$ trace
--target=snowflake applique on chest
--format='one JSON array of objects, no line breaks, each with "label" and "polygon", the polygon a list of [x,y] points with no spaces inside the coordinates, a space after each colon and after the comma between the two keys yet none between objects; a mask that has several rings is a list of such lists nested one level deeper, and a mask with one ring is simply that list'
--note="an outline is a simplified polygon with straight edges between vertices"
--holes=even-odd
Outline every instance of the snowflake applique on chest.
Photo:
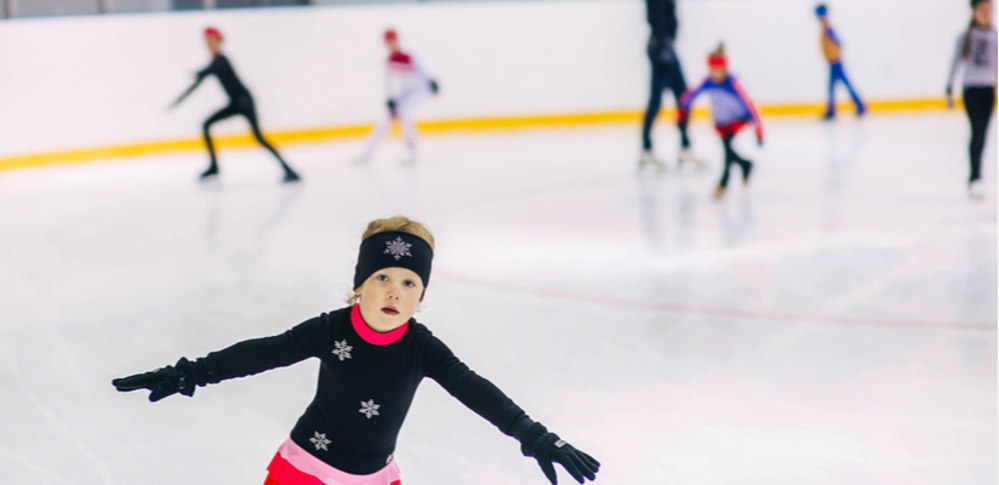
[{"label": "snowflake applique on chest", "polygon": [[333,442],[326,438],[326,433],[320,433],[317,431],[314,432],[314,437],[309,439],[315,446],[316,450],[328,450],[327,445]]},{"label": "snowflake applique on chest", "polygon": [[347,340],[343,340],[338,342],[334,342],[335,347],[331,352],[338,357],[341,362],[347,359],[351,359],[352,357],[350,353],[352,351],[353,347],[347,344]]},{"label": "snowflake applique on chest", "polygon": [[368,401],[361,401],[361,408],[358,413],[364,414],[369,420],[374,416],[378,416],[379,414],[378,410],[380,407],[380,405],[374,403],[373,399],[369,399]]},{"label": "snowflake applique on chest", "polygon": [[413,257],[409,250],[412,246],[412,244],[406,242],[399,237],[398,237],[393,241],[385,241],[387,247],[383,254],[391,254],[397,260],[401,259],[402,256],[406,256]]}]

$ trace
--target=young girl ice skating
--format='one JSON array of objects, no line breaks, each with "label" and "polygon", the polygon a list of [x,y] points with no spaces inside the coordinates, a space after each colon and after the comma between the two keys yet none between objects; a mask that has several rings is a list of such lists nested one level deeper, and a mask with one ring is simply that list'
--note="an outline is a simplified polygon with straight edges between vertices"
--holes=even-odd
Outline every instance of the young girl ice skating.
[{"label": "young girl ice skating", "polygon": [[822,30],[820,38],[822,53],[829,65],[830,73],[828,88],[828,100],[827,109],[823,119],[832,120],[835,116],[835,86],[837,82],[842,82],[847,89],[855,105],[858,116],[862,116],[866,109],[858,94],[854,90],[846,75],[842,62],[842,50],[839,38],[833,29],[828,18],[828,8],[823,4],[816,6],[815,13],[819,20]]},{"label": "young girl ice skating", "polygon": [[753,124],[759,145],[763,143],[763,129],[761,120],[755,107],[737,80],[728,73],[727,62],[722,43],[716,50],[708,56],[710,75],[696,90],[687,93],[681,100],[679,117],[686,120],[693,102],[701,93],[705,93],[711,98],[711,109],[717,131],[723,142],[725,153],[725,158],[723,174],[714,194],[717,199],[724,195],[728,183],[730,167],[734,163],[738,164],[742,171],[744,185],[748,183],[753,164],[736,153],[732,146],[732,141],[737,133],[748,124]]},{"label": "young girl ice skating", "polygon": [[388,132],[394,120],[398,120],[402,129],[410,161],[415,162],[417,157],[416,145],[417,141],[417,132],[413,116],[415,108],[430,94],[438,94],[438,85],[424,69],[415,56],[401,50],[398,35],[394,30],[390,29],[384,33],[384,41],[389,53],[386,69],[387,112],[368,137],[363,154],[357,160],[362,163],[369,160],[380,142]]},{"label": "young girl ice skating", "polygon": [[210,166],[199,176],[203,179],[218,175],[218,168],[216,156],[209,130],[214,123],[237,115],[245,117],[250,124],[253,133],[257,141],[274,155],[284,171],[284,182],[297,182],[301,178],[288,165],[273,146],[265,140],[259,129],[253,98],[248,90],[240,81],[227,58],[222,53],[223,35],[215,28],[209,26],[204,32],[206,44],[212,56],[212,62],[205,68],[197,73],[196,81],[175,101],[171,108],[180,104],[208,75],[215,75],[230,99],[229,105],[215,113],[204,122],[203,129],[204,138],[210,157]]},{"label": "young girl ice skating", "polygon": [[992,24],[992,3],[988,0],[972,0],[973,18],[967,30],[959,36],[946,90],[948,101],[948,105],[952,105],[952,81],[959,68],[964,66],[963,93],[964,106],[971,124],[972,132],[969,150],[971,167],[969,182],[969,194],[974,198],[984,197],[981,182],[981,160],[987,135],[987,130],[994,107],[997,77],[997,32]]},{"label": "young girl ice skating", "polygon": [[559,462],[577,481],[594,480],[600,463],[534,421],[492,383],[474,373],[423,325],[411,318],[429,283],[434,238],[422,225],[399,216],[370,222],[361,244],[354,277],[354,293],[348,307],[310,319],[279,335],[244,341],[192,361],[182,358],[173,366],[112,381],[119,391],[150,389],[149,399],[154,402],[177,392],[191,397],[197,387],[293,364],[314,356],[321,360],[318,388],[314,399],[271,461],[265,485],[400,485],[399,470],[393,458],[397,437],[419,383],[425,376],[435,380],[452,395],[504,432],[520,441],[523,455],[535,457],[552,485],[557,483],[553,462]]}]

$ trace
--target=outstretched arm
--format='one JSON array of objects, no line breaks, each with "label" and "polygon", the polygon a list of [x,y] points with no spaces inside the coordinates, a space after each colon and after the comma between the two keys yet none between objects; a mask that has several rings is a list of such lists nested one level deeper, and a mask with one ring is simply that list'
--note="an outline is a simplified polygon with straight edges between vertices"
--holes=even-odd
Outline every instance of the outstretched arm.
[{"label": "outstretched arm", "polygon": [[523,455],[536,458],[545,475],[553,485],[558,483],[553,463],[558,462],[581,484],[587,479],[594,480],[600,464],[588,454],[576,449],[540,424],[534,421],[518,406],[491,382],[472,371],[454,355],[440,340],[433,338],[430,344],[425,372],[453,396],[496,426],[504,433],[520,441]]},{"label": "outstretched arm", "polygon": [[224,380],[256,374],[271,369],[291,365],[319,353],[315,343],[332,340],[325,339],[329,326],[324,323],[326,314],[301,324],[279,335],[240,342],[220,351],[213,352],[192,362],[183,356],[175,365],[161,368],[153,371],[112,380],[112,384],[122,393],[140,389],[151,390],[149,398],[153,403],[177,392],[192,397],[196,388],[218,383]]},{"label": "outstretched arm", "polygon": [[683,94],[680,100],[678,108],[678,121],[685,121],[688,117],[690,108],[697,96],[699,96],[706,88],[708,80],[705,80],[698,88],[692,91],[689,90]]},{"label": "outstretched arm", "polygon": [[763,141],[763,129],[762,120],[754,104],[739,82],[734,78],[731,79],[733,89],[734,89],[739,100],[742,102],[746,109],[750,114],[750,123],[754,126],[757,139],[761,145]]},{"label": "outstretched arm", "polygon": [[170,105],[169,109],[172,109],[179,105],[184,99],[194,91],[207,76],[214,73],[216,66],[216,62],[214,59],[211,64],[205,68],[197,72],[196,79],[192,85],[180,95],[174,103]]}]

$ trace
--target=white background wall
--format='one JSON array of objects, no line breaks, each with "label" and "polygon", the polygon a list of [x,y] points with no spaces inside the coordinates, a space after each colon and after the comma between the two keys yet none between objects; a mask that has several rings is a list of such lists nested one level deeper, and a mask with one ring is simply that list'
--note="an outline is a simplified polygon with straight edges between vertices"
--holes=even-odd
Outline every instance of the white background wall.
[{"label": "white background wall", "polygon": [[[648,32],[642,0],[554,0],[541,2],[525,1],[290,8],[10,20],[0,22],[0,156],[199,136],[201,121],[227,101],[215,80],[208,81],[177,110],[169,114],[163,110],[193,80],[193,73],[210,61],[200,33],[205,26],[216,25],[227,37],[225,49],[240,76],[256,97],[263,129],[290,129],[374,122],[384,108],[381,31],[389,25],[399,29],[404,46],[417,53],[440,81],[443,95],[426,103],[421,114],[425,119],[642,109],[648,93],[648,65],[643,48]],[[758,103],[816,102],[824,97],[827,73],[818,46],[819,29],[809,0],[680,0],[678,49],[689,83],[694,84],[705,75],[704,57],[719,40],[725,40],[732,68]],[[868,100],[941,96],[956,37],[971,16],[965,0],[833,0],[829,2],[832,19],[842,39],[847,73]],[[244,121],[226,121],[216,129],[218,133],[246,131]]]}]

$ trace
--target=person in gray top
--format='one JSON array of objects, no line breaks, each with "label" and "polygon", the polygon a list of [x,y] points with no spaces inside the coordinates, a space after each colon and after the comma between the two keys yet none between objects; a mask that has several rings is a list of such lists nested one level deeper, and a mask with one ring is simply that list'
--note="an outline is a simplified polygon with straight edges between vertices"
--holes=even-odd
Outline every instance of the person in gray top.
[{"label": "person in gray top", "polygon": [[983,189],[981,183],[981,159],[987,134],[987,130],[995,102],[997,75],[997,33],[992,24],[992,0],[971,0],[973,18],[968,28],[958,39],[946,90],[948,107],[953,106],[952,85],[953,79],[959,68],[964,66],[963,81],[963,99],[965,108],[971,124],[972,134],[969,150],[971,167],[969,182],[969,194],[974,198],[983,198]]}]

